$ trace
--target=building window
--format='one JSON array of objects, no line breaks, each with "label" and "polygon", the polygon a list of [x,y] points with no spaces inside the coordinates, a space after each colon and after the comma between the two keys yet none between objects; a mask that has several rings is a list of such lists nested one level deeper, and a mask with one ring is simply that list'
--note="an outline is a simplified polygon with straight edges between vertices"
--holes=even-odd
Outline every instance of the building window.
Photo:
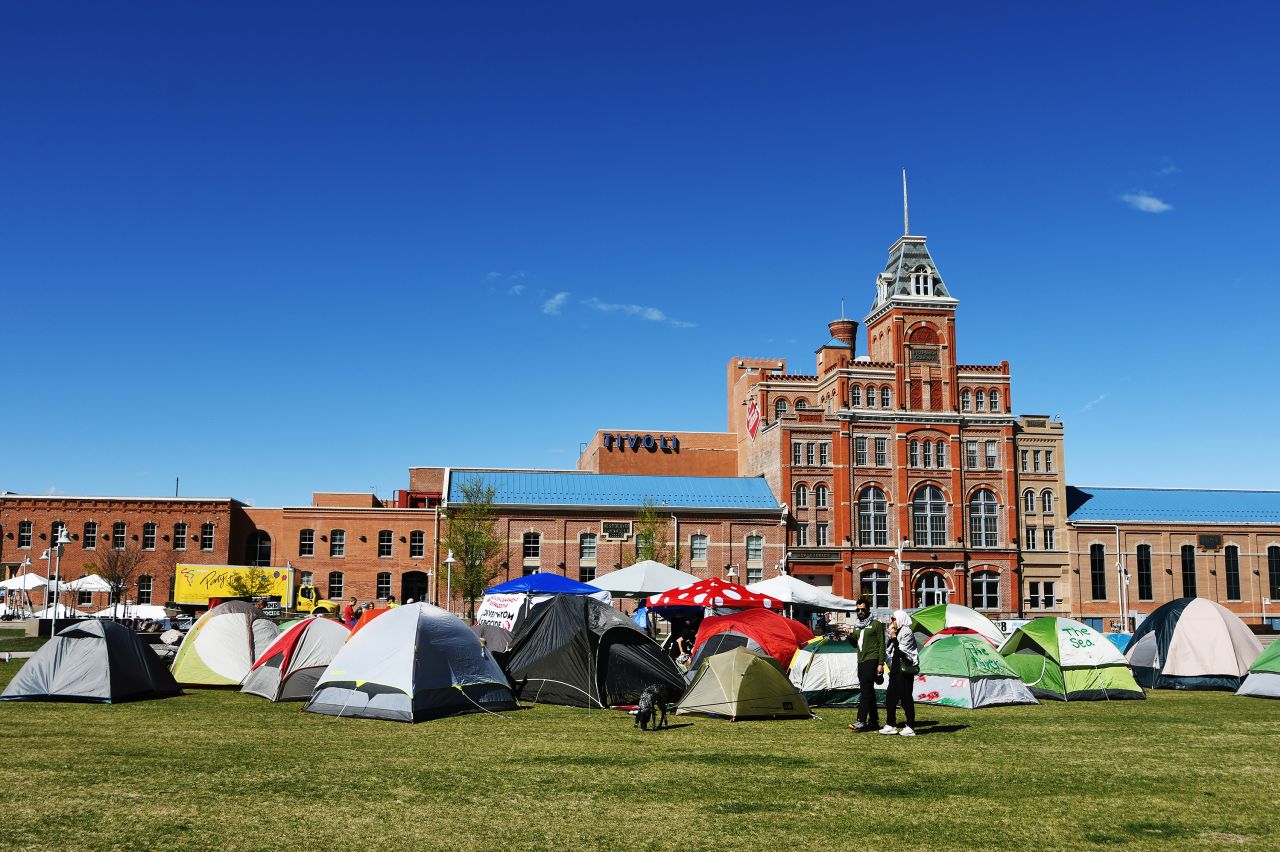
[{"label": "building window", "polygon": [[891,392],[889,386],[881,387],[881,407],[887,409],[891,407]]},{"label": "building window", "polygon": [[861,577],[861,594],[869,599],[873,609],[888,609],[890,605],[890,581],[888,572],[880,570],[865,571]]},{"label": "building window", "polygon": [[1028,514],[1034,514],[1036,511],[1036,500],[1034,491],[1029,489],[1024,492],[1023,498],[1024,500],[1024,512]]},{"label": "building window", "polygon": [[994,494],[986,489],[980,489],[971,496],[969,506],[970,536],[972,547],[997,547],[997,502]]},{"label": "building window", "polygon": [[1033,472],[1037,473],[1041,472],[1041,451],[1037,450],[1032,452],[1033,460]]},{"label": "building window", "polygon": [[1194,546],[1189,544],[1181,546],[1182,592],[1182,597],[1193,597],[1197,596],[1196,560]]},{"label": "building window", "polygon": [[975,394],[975,401],[976,403],[975,407],[976,411],[985,411],[985,395],[983,390],[977,390]]},{"label": "building window", "polygon": [[748,536],[746,539],[746,554],[748,563],[763,563],[763,537],[759,536]]},{"label": "building window", "polygon": [[1269,597],[1273,600],[1280,599],[1280,546],[1270,545],[1267,551],[1269,590]]},{"label": "building window", "polygon": [[816,524],[816,546],[821,547],[825,547],[829,545],[828,527],[828,523],[821,522]]},{"label": "building window", "polygon": [[797,399],[795,402],[795,409],[797,412],[808,409],[807,401],[804,399]]},{"label": "building window", "polygon": [[140,605],[146,605],[151,604],[152,600],[153,578],[149,575],[140,575],[137,580],[137,591],[136,602]]},{"label": "building window", "polygon": [[961,393],[961,410],[966,412],[971,410],[972,406],[972,398],[970,390],[964,389]]},{"label": "building window", "polygon": [[425,533],[421,530],[415,530],[410,532],[409,541],[409,555],[411,559],[420,559],[425,557]]},{"label": "building window", "polygon": [[862,436],[855,437],[855,466],[868,466],[868,445],[867,438]]},{"label": "building window", "polygon": [[745,576],[747,585],[761,582],[763,579],[763,567],[753,567],[747,566]]},{"label": "building window", "polygon": [[207,522],[202,524],[200,536],[200,547],[202,551],[208,552],[214,550],[214,524]]},{"label": "building window", "polygon": [[936,464],[938,468],[947,468],[947,445],[945,441],[940,440],[936,442]]},{"label": "building window", "polygon": [[1098,543],[1090,544],[1091,595],[1093,600],[1107,600],[1107,580],[1105,560],[1105,545]]},{"label": "building window", "polygon": [[796,530],[796,547],[805,547],[809,546],[809,528],[807,524],[798,524]]},{"label": "building window", "polygon": [[819,445],[819,465],[825,467],[830,465],[830,444],[825,442],[820,444]]},{"label": "building window", "polygon": [[271,564],[271,556],[272,544],[270,536],[265,530],[257,530],[249,536],[246,548],[246,564],[256,566],[267,566]]},{"label": "building window", "polygon": [[1028,607],[1034,609],[1042,608],[1047,609],[1053,609],[1056,605],[1054,581],[1031,581],[1028,585],[1029,592]]},{"label": "building window", "polygon": [[112,534],[111,545],[113,550],[124,550],[126,545],[126,536],[127,530],[125,522],[114,522],[112,530]]},{"label": "building window", "polygon": [[79,590],[77,593],[77,599],[76,606],[81,607],[90,607],[93,603],[93,592],[86,590]]},{"label": "building window", "polygon": [[376,576],[376,598],[380,600],[385,600],[389,598],[391,594],[392,578],[391,572],[379,572]]},{"label": "building window", "polygon": [[873,386],[868,386],[866,390],[867,407],[875,408],[877,399],[876,388]]},{"label": "building window", "polygon": [[1028,472],[1029,451],[1024,449],[1020,451],[1020,471],[1024,473]]},{"label": "building window", "polygon": [[933,292],[932,277],[926,268],[922,267],[918,267],[911,276],[913,295],[918,296],[932,296]]},{"label": "building window", "polygon": [[314,572],[310,571],[301,571],[299,574],[299,586],[314,587]]},{"label": "building window", "polygon": [[97,545],[98,525],[96,522],[91,521],[84,523],[82,538],[82,542],[84,550],[95,550]]},{"label": "building window", "polygon": [[917,607],[923,607],[948,603],[949,591],[945,580],[941,574],[932,571],[922,575],[917,582],[915,588]]},{"label": "building window", "polygon": [[784,399],[778,399],[775,403],[775,419],[781,419],[788,411],[788,402]]},{"label": "building window", "polygon": [[1035,550],[1037,546],[1037,527],[1026,527],[1026,550]]},{"label": "building window", "polygon": [[142,543],[142,550],[153,551],[156,549],[157,535],[157,524],[152,522],[148,522],[143,524]]},{"label": "building window", "polygon": [[1226,579],[1226,596],[1229,601],[1241,601],[1241,590],[1239,556],[1239,548],[1235,545],[1230,545],[1225,548],[1224,556]]},{"label": "building window", "polygon": [[579,540],[579,562],[586,563],[595,564],[597,557],[597,538],[596,534],[587,532],[580,535]]},{"label": "building window", "polygon": [[342,572],[334,571],[329,573],[328,578],[328,591],[327,598],[330,600],[340,600],[344,595],[344,576]]},{"label": "building window", "polygon": [[186,523],[181,522],[175,524],[173,530],[173,547],[175,551],[185,551],[187,547],[188,527]]},{"label": "building window", "polygon": [[1052,514],[1054,511],[1054,496],[1051,490],[1046,489],[1041,494],[1041,502],[1042,512],[1045,514]]},{"label": "building window", "polygon": [[1046,472],[1054,473],[1053,455],[1053,451],[1051,450],[1044,451],[1045,467]]},{"label": "building window", "polygon": [[805,465],[812,467],[815,463],[815,444],[811,442],[805,445]]},{"label": "building window", "polygon": [[1153,601],[1153,585],[1151,551],[1150,545],[1143,544],[1138,546],[1136,552],[1138,596],[1139,601]]},{"label": "building window", "polygon": [[803,484],[798,484],[795,489],[795,508],[807,508],[808,502],[808,488]]},{"label": "building window", "polygon": [[299,532],[299,540],[298,553],[300,557],[310,557],[314,556],[315,534],[313,529],[301,529]]},{"label": "building window", "polygon": [[800,466],[802,463],[802,458],[803,446],[801,442],[793,442],[792,447],[792,466]]},{"label": "building window", "polygon": [[329,554],[330,558],[341,558],[345,557],[345,530],[339,529],[334,529],[330,531]]},{"label": "building window", "polygon": [[[539,533],[533,532],[528,532],[523,535],[522,544],[522,548],[523,558],[525,562],[539,562],[541,550],[541,537]],[[640,547],[640,540],[637,536],[637,547]]]},{"label": "building window", "polygon": [[379,530],[378,537],[377,554],[378,558],[391,558],[393,554],[393,532],[390,530]]},{"label": "building window", "polygon": [[933,445],[931,441],[923,441],[921,459],[923,467],[928,468],[932,467],[932,451]]},{"label": "building window", "polygon": [[971,585],[971,595],[974,608],[979,609],[995,610],[999,608],[999,575],[991,571],[980,571],[972,574]]},{"label": "building window", "polygon": [[975,440],[970,440],[966,442],[966,467],[969,469],[976,469],[978,466],[978,442]]},{"label": "building window", "polygon": [[59,539],[61,538],[65,528],[64,522],[60,521],[56,521],[52,523],[50,533],[50,540],[51,544],[56,546]]},{"label": "building window", "polygon": [[18,547],[24,549],[28,549],[32,547],[33,530],[33,521],[25,520],[19,523],[18,534]]},{"label": "building window", "polygon": [[918,547],[937,547],[946,545],[946,505],[941,489],[935,486],[930,485],[920,488],[915,494],[912,506],[914,545]]},{"label": "building window", "polygon": [[881,437],[875,438],[875,465],[879,467],[887,466],[887,438]]},{"label": "building window", "polygon": [[823,509],[828,507],[829,492],[825,484],[819,484],[814,487],[814,500],[816,508]]},{"label": "building window", "polygon": [[1043,530],[1043,543],[1044,549],[1049,550],[1055,549],[1055,527],[1045,527]]},{"label": "building window", "polygon": [[887,524],[887,500],[884,492],[878,486],[869,486],[863,489],[859,497],[859,536],[860,546],[888,546]]},{"label": "building window", "polygon": [[597,566],[593,563],[591,564],[580,564],[578,569],[579,577],[579,582],[587,583],[595,580],[597,576]]},{"label": "building window", "polygon": [[996,469],[997,465],[997,441],[987,441],[985,444],[985,463],[986,469],[991,470]]},{"label": "building window", "polygon": [[1000,412],[1000,396],[998,390],[992,389],[989,394],[989,407],[991,412]]},{"label": "building window", "polygon": [[851,389],[851,407],[860,407],[862,403],[862,391],[861,386],[854,385]]},{"label": "building window", "polygon": [[915,440],[909,442],[909,467],[915,467],[919,466],[920,462],[919,442]]},{"label": "building window", "polygon": [[701,534],[695,534],[690,537],[690,552],[692,562],[700,566],[705,565],[708,557],[708,536]]}]

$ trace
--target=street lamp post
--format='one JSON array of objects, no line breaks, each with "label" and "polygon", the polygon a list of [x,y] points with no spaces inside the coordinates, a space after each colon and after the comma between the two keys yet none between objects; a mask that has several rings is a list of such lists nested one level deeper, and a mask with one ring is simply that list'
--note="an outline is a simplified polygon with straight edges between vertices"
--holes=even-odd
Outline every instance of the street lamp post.
[{"label": "street lamp post", "polygon": [[446,606],[447,610],[451,612],[452,601],[451,584],[452,565],[456,562],[452,550],[449,550],[446,558],[444,561],[447,571],[447,576],[446,597],[447,595]]},{"label": "street lamp post", "polygon": [[[54,543],[56,549],[53,555],[54,577],[52,584],[54,591],[53,611],[52,616],[56,625],[57,609],[62,590],[60,580],[60,562],[64,546],[71,543],[71,539],[67,535],[65,525],[59,528],[59,535]],[[41,559],[49,559],[49,551],[46,551]]]},{"label": "street lamp post", "polygon": [[903,538],[895,551],[894,556],[892,560],[897,569],[897,582],[899,602],[899,608],[903,609],[907,609],[906,592],[903,582],[905,568],[902,561],[902,554],[904,547],[908,545],[909,539]]},{"label": "street lamp post", "polygon": [[21,579],[22,587],[20,590],[20,600],[25,600],[24,617],[33,611],[30,600],[30,596],[25,579],[26,574],[31,565],[30,557],[24,555],[22,562],[20,564],[20,571],[19,576]]}]

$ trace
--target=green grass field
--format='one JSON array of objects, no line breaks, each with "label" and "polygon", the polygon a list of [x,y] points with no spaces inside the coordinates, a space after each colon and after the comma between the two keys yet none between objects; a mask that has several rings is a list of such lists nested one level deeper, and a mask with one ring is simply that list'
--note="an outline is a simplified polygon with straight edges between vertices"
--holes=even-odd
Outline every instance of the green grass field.
[{"label": "green grass field", "polygon": [[[674,716],[672,730],[640,733],[623,712],[540,706],[501,717],[473,715],[412,725],[319,716],[233,692],[197,690],[175,699],[112,706],[0,702],[0,726],[5,764],[0,805],[0,846],[13,847],[423,847],[470,849],[517,848],[996,848],[1256,844],[1259,849],[1280,847],[1280,702],[1240,698],[1224,693],[1153,693],[1146,702],[1060,704],[974,711],[921,707],[921,736],[911,739],[849,732],[852,711],[821,711],[820,721],[739,722]],[[0,665],[0,686],[8,682],[19,665]]]}]

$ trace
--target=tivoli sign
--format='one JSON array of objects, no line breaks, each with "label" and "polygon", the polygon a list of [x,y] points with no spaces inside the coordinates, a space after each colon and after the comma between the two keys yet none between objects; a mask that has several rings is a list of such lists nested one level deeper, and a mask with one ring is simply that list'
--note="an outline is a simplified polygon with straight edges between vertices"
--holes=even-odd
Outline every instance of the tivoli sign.
[{"label": "tivoli sign", "polygon": [[642,434],[603,433],[602,444],[604,449],[609,451],[630,449],[638,452],[641,448],[651,453],[660,450],[666,452],[679,452],[679,439],[675,436],[655,436],[651,434]]}]

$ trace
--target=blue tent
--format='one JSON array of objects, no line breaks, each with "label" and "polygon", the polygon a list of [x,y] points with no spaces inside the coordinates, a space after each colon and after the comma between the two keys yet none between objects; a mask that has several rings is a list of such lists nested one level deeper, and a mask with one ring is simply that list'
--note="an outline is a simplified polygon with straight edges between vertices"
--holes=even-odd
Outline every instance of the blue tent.
[{"label": "blue tent", "polygon": [[1125,652],[1132,638],[1132,634],[1124,633],[1106,633],[1105,636],[1121,653]]},{"label": "blue tent", "polygon": [[585,584],[554,573],[536,573],[516,578],[485,590],[485,594],[546,594],[599,595],[602,590],[597,587]]}]

